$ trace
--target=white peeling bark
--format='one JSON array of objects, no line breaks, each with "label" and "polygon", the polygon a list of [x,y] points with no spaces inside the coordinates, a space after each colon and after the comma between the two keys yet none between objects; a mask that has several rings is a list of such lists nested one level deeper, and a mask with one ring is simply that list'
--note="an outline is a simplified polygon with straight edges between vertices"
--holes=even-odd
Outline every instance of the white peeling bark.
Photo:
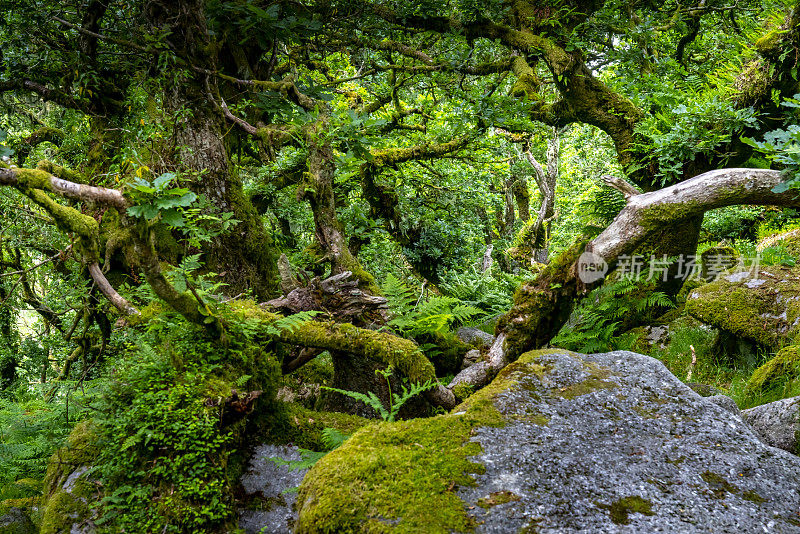
[{"label": "white peeling bark", "polygon": [[619,256],[635,249],[651,233],[659,229],[667,223],[698,216],[712,209],[739,204],[800,207],[800,197],[795,189],[777,194],[771,190],[784,179],[780,171],[761,169],[731,168],[711,171],[672,186],[652,192],[633,195],[628,200],[628,204],[602,233],[587,245],[586,250],[600,256],[610,263]]},{"label": "white peeling bark", "polygon": [[[45,184],[47,190],[70,199],[94,203],[122,209],[126,208],[130,205],[120,190],[91,186],[68,181],[48,174],[49,182]],[[13,168],[0,168],[0,185],[21,186],[21,181],[17,171],[21,169]],[[46,171],[34,170],[38,173],[46,173]]]},{"label": "white peeling bark", "polygon": [[496,338],[489,350],[486,359],[476,363],[458,373],[447,387],[451,390],[456,386],[463,383],[478,388],[482,387],[489,383],[493,377],[509,363],[507,359],[506,352],[503,345],[507,336],[501,333]]}]

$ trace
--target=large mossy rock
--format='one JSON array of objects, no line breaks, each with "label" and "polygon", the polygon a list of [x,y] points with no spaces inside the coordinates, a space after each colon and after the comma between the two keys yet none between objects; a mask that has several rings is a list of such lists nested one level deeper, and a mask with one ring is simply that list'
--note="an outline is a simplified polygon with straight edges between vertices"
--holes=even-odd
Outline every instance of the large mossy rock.
[{"label": "large mossy rock", "polygon": [[757,277],[754,272],[738,272],[724,275],[715,281],[697,288],[690,293],[686,302],[686,311],[697,319],[738,336],[772,348],[778,348],[788,343],[796,337],[800,323],[800,269],[775,266],[759,268]]},{"label": "large mossy rock", "polygon": [[69,436],[67,445],[56,451],[49,460],[44,483],[44,495],[42,521],[40,528],[41,534],[55,534],[67,532],[75,534],[84,534],[94,532],[95,528],[90,518],[91,514],[90,505],[98,499],[99,486],[91,477],[91,468],[99,456],[97,429],[91,419],[77,424]]},{"label": "large mossy rock", "polygon": [[771,393],[786,396],[781,394],[782,390],[790,390],[792,385],[800,380],[800,345],[790,345],[782,349],[772,358],[753,372],[745,387],[746,402]]},{"label": "large mossy rock", "polygon": [[323,458],[305,477],[298,497],[299,517],[295,532],[598,532],[800,532],[800,458],[763,444],[740,417],[692,392],[654,358],[623,351],[587,356],[554,349],[530,352],[503,370],[489,386],[478,392],[449,414],[397,423],[374,423],[360,430],[341,447]]}]

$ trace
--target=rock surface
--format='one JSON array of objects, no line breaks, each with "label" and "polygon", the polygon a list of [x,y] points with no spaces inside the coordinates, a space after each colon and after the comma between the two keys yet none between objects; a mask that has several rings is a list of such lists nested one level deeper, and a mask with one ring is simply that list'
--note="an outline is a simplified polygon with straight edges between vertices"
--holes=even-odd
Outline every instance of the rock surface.
[{"label": "rock surface", "polygon": [[741,337],[772,348],[778,348],[790,342],[798,334],[800,323],[800,269],[774,266],[722,275],[715,281],[697,288],[690,293],[686,302],[686,310],[689,314],[706,323]]},{"label": "rock surface", "polygon": [[[622,351],[586,356],[553,349],[528,353],[502,371],[492,383],[449,414],[426,420],[371,425],[356,433],[348,442],[319,462],[301,485],[298,532],[359,531],[372,528],[410,532],[425,524],[428,532],[465,532],[612,533],[616,532],[715,533],[767,532],[800,533],[800,458],[764,444],[739,416],[691,391],[654,358]],[[472,464],[458,464],[462,473],[456,473],[451,459],[461,451]],[[452,432],[444,442],[435,439],[445,432]]]},{"label": "rock surface", "polygon": [[800,397],[793,397],[762,405],[742,411],[742,417],[753,429],[758,436],[767,444],[800,455],[800,413]]},{"label": "rock surface", "polygon": [[495,338],[494,336],[478,328],[472,327],[462,327],[457,330],[456,335],[458,339],[465,343],[481,347],[486,347],[491,346]]},{"label": "rock surface", "polygon": [[292,491],[282,492],[298,487],[307,470],[294,470],[285,465],[280,465],[268,459],[275,457],[288,461],[301,460],[296,446],[262,445],[256,447],[250,459],[247,472],[239,479],[253,509],[239,509],[239,527],[247,534],[273,533],[278,534],[292,532],[292,527],[297,514],[292,509],[297,494]]},{"label": "rock surface", "polygon": [[736,403],[731,397],[721,394],[716,394],[705,398],[710,402],[712,402],[732,413],[736,415],[740,415],[741,411]]},{"label": "rock surface", "polygon": [[8,512],[0,517],[0,533],[5,534],[35,534],[38,530],[33,523],[28,515],[21,508],[11,507]]}]

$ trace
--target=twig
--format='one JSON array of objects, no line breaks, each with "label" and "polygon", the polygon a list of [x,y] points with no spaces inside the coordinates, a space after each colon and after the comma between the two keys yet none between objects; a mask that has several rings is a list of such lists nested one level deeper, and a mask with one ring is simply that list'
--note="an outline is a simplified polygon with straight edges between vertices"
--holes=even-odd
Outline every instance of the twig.
[{"label": "twig", "polygon": [[691,380],[694,368],[695,368],[697,361],[697,359],[695,349],[693,345],[690,345],[690,348],[692,357],[689,369],[687,375],[686,380],[687,382]]}]

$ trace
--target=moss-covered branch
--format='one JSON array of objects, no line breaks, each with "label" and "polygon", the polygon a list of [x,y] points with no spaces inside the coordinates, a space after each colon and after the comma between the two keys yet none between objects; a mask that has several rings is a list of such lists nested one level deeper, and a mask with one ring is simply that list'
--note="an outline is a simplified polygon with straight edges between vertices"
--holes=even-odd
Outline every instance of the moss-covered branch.
[{"label": "moss-covered branch", "polygon": [[59,147],[64,139],[65,135],[63,131],[59,129],[48,127],[41,127],[26,137],[17,145],[16,149],[17,161],[22,166],[33,148],[44,142],[49,142]]},{"label": "moss-covered branch", "polygon": [[[361,357],[376,360],[394,368],[411,381],[415,383],[422,383],[429,380],[436,382],[435,367],[424,355],[413,341],[382,332],[356,327],[347,323],[338,323],[331,321],[308,321],[293,328],[276,329],[272,326],[283,317],[267,311],[250,301],[236,301],[229,304],[232,310],[242,313],[245,317],[258,319],[263,326],[266,337],[276,339],[280,342],[307,347],[351,353]],[[436,404],[448,407],[455,406],[455,397],[442,386],[431,392],[428,396],[429,400],[435,400]]]},{"label": "moss-covered branch", "polygon": [[129,204],[120,190],[91,186],[69,181],[57,177],[42,169],[6,168],[0,168],[0,185],[8,185],[13,186],[22,191],[33,189],[45,190],[75,200],[100,204],[120,209],[128,208]]}]

